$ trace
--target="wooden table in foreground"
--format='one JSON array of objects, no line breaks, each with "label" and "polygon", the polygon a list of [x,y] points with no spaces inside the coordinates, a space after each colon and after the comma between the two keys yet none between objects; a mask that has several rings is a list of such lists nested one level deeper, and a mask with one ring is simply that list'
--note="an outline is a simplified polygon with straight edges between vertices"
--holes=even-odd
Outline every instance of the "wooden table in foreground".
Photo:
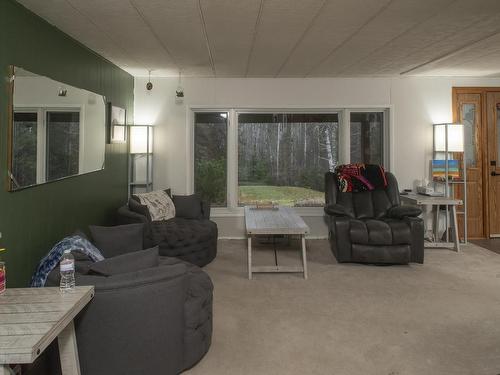
[{"label": "wooden table in foreground", "polygon": [[[245,213],[245,222],[248,241],[248,278],[252,279],[252,272],[262,273],[265,272],[302,272],[306,280],[307,278],[307,266],[305,236],[309,232],[309,228],[305,223],[301,217],[296,214],[292,208],[280,206],[276,209],[257,209],[251,206],[246,206],[244,211]],[[252,266],[252,236],[256,235],[297,235],[301,237],[302,260],[302,267],[282,266]]]},{"label": "wooden table in foreground", "polygon": [[0,375],[6,375],[10,373],[8,364],[23,364],[32,363],[38,357],[57,336],[60,355],[62,375],[80,375],[80,370],[76,339],[73,321],[74,317],[90,302],[94,295],[94,286],[78,286],[74,291],[67,293],[61,293],[58,288],[31,288],[7,289],[0,297]]},{"label": "wooden table in foreground", "polygon": [[406,195],[401,195],[401,201],[416,205],[430,205],[435,209],[434,228],[434,237],[437,238],[439,218],[439,210],[440,206],[447,206],[451,208],[451,227],[453,231],[453,242],[445,242],[437,241],[433,242],[425,241],[424,247],[432,248],[441,247],[451,247],[458,252],[460,251],[460,244],[458,232],[457,212],[456,207],[463,204],[463,201],[459,199],[445,197],[429,196],[414,193],[410,193]]}]

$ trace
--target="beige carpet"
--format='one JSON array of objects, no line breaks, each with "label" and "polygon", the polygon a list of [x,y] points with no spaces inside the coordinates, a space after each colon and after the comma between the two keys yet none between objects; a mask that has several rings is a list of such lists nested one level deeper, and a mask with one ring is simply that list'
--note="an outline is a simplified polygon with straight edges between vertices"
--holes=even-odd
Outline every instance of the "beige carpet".
[{"label": "beige carpet", "polygon": [[[246,252],[245,241],[219,241],[219,252],[215,261],[205,268],[215,283],[214,318],[214,333],[212,347],[203,360],[186,374],[192,375],[255,374],[312,374],[357,375],[450,374],[493,375],[500,374],[500,255],[473,245],[464,246],[461,253],[440,249],[426,250],[425,265],[382,267],[336,263],[325,240],[308,240],[309,280],[304,280],[300,274],[257,274],[251,282],[246,276]],[[298,250],[294,248],[278,252],[280,264],[299,262]],[[257,263],[274,262],[274,254],[268,246],[256,253]]]}]

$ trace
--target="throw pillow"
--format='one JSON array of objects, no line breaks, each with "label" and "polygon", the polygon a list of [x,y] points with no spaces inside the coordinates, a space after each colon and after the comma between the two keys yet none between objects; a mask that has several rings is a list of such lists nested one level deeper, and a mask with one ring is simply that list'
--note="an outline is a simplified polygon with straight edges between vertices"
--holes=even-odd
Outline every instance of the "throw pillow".
[{"label": "throw pillow", "polygon": [[159,266],[159,249],[158,246],[152,248],[128,253],[94,263],[89,268],[89,273],[93,273],[105,276],[109,276],[138,271]]},{"label": "throw pillow", "polygon": [[151,221],[151,216],[149,212],[148,208],[146,205],[142,205],[138,200],[131,198],[130,197],[128,204],[129,209],[133,212],[137,213],[146,217],[148,221]]},{"label": "throw pillow", "polygon": [[177,217],[192,219],[198,219],[202,218],[201,201],[200,197],[194,194],[192,195],[185,195],[187,196],[175,195],[173,196],[173,200],[175,207]]},{"label": "throw pillow", "polygon": [[136,194],[136,196],[139,200],[141,204],[147,206],[150,216],[152,221],[156,221],[167,220],[175,217],[176,213],[174,204],[168,194],[164,190],[155,191],[146,193]]},{"label": "throw pillow", "polygon": [[126,253],[139,250],[143,248],[143,238],[144,224],[140,223],[138,224],[132,224],[108,227],[100,226],[89,226],[92,237],[96,246],[103,254],[105,258],[109,258]]},{"label": "throw pillow", "polygon": [[[170,197],[172,197],[171,190],[170,188],[162,190]],[[132,194],[134,195],[131,195],[131,199],[133,199],[140,203],[140,201],[137,195],[136,194]]]}]

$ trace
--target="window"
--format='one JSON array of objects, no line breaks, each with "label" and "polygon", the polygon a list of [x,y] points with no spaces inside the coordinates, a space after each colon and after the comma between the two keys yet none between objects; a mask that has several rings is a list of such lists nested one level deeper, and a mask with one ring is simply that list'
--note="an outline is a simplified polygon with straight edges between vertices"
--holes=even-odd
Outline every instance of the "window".
[{"label": "window", "polygon": [[384,112],[350,112],[350,163],[384,164],[384,149],[383,145],[384,137]]},{"label": "window", "polygon": [[227,206],[227,146],[228,116],[228,112],[200,112],[195,114],[194,141],[194,191],[204,200],[208,201],[214,206]]},{"label": "window", "polygon": [[46,152],[47,153],[46,160],[47,165],[46,170],[46,180],[49,181],[72,175],[78,174],[79,169],[80,129],[80,116],[79,112],[57,111],[48,111],[46,114],[47,121]]},{"label": "window", "polygon": [[52,109],[40,108],[28,109],[16,108],[14,112],[13,131],[13,156],[12,175],[16,189],[20,188],[78,174],[80,169],[80,109]]},{"label": "window", "polygon": [[193,136],[191,182],[195,192],[218,209],[213,211],[221,215],[232,215],[240,211],[237,207],[269,202],[299,208],[299,212],[317,215],[324,204],[324,173],[335,169],[338,164],[357,163],[383,164],[388,170],[389,153],[387,148],[389,131],[388,124],[389,112],[387,108],[375,109],[308,110],[210,109],[193,110]]},{"label": "window", "polygon": [[13,167],[12,174],[16,182],[20,186],[27,186],[36,184],[37,180],[37,134],[38,112],[15,112],[13,124]]},{"label": "window", "polygon": [[337,113],[244,113],[238,115],[238,165],[239,205],[249,205],[268,201],[289,206],[320,206],[324,205],[324,171],[332,170],[338,163],[338,147],[339,117]]}]

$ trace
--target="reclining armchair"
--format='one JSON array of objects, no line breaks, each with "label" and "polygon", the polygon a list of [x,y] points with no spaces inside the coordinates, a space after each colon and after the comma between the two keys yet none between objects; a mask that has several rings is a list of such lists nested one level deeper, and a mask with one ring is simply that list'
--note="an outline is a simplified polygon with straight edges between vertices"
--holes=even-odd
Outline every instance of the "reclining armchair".
[{"label": "reclining armchair", "polygon": [[424,259],[424,227],[423,220],[418,217],[422,212],[418,207],[409,205],[401,205],[397,181],[394,175],[388,172],[385,173],[387,187],[369,191],[351,192],[341,192],[338,187],[336,173],[328,172],[325,176],[325,212],[329,228],[329,239],[332,252],[338,262],[350,262],[380,264],[406,264],[410,262],[423,263]]}]

